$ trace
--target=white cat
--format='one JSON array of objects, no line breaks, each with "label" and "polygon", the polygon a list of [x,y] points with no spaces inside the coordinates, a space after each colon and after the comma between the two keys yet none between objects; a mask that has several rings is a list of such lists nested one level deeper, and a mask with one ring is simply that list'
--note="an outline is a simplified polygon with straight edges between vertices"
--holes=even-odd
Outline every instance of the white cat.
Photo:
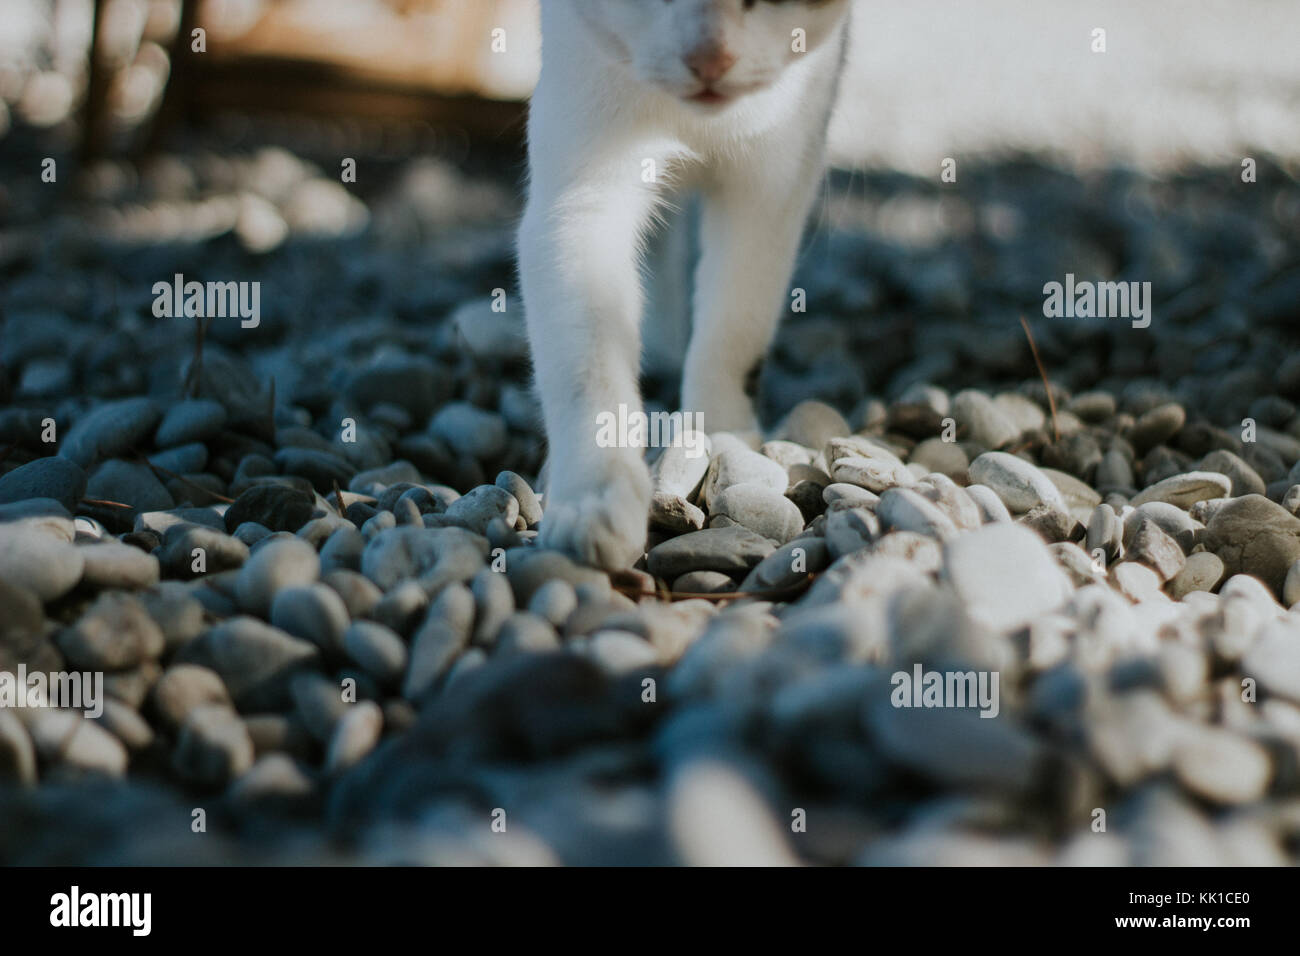
[{"label": "white cat", "polygon": [[603,447],[595,440],[598,416],[620,408],[640,409],[641,321],[644,303],[640,266],[648,234],[684,187],[700,194],[700,257],[694,280],[693,325],[683,373],[682,406],[709,431],[756,431],[757,423],[745,383],[767,351],[780,316],[788,306],[788,287],[806,218],[822,181],[827,126],[837,91],[847,35],[848,0],[542,0],[543,64],[529,119],[530,196],[518,235],[518,258],[528,334],[549,447],[548,478],[539,543],[609,570],[631,566],[644,551],[651,486],[641,447]]}]

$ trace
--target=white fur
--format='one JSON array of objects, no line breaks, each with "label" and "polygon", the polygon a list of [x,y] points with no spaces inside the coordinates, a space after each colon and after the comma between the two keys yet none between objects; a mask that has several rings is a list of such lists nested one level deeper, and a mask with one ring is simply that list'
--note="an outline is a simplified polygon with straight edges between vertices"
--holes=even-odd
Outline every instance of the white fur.
[{"label": "white fur", "polygon": [[[543,65],[529,120],[530,193],[518,238],[519,267],[529,339],[549,446],[548,477],[540,543],[607,569],[631,566],[643,552],[651,487],[641,448],[600,448],[595,440],[597,414],[623,405],[639,410],[640,326],[644,300],[639,267],[649,229],[682,187],[700,191],[700,263],[695,274],[694,323],[683,374],[682,409],[698,413],[709,432],[756,430],[757,422],[744,386],[746,376],[765,353],[788,300],[788,286],[805,220],[821,182],[827,125],[838,83],[846,24],[846,0],[745,6],[740,0],[543,0]],[[686,99],[703,89],[682,58],[700,42],[725,44],[737,62],[712,89],[734,98],[720,106]],[[794,29],[806,31],[807,52],[792,51]],[[653,159],[658,181],[643,182],[644,161]]]}]

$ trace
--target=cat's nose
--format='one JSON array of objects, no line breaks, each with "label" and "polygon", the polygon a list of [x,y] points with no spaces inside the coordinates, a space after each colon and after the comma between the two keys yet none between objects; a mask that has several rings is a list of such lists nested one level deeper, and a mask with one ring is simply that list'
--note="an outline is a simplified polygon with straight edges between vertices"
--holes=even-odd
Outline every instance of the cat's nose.
[{"label": "cat's nose", "polygon": [[685,64],[694,76],[707,85],[712,85],[722,78],[738,60],[725,46],[718,44],[704,44],[694,49],[683,58]]}]

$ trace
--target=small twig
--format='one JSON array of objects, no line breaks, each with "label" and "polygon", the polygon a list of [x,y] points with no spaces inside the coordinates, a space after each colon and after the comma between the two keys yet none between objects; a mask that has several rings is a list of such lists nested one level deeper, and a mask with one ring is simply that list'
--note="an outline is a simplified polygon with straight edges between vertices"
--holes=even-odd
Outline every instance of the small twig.
[{"label": "small twig", "polygon": [[233,504],[235,499],[217,493],[206,488],[183,475],[171,471],[150,461],[143,455],[137,452],[138,459],[147,465],[154,473],[156,477],[161,477],[171,480],[177,480],[193,489],[222,503]]},{"label": "small twig", "polygon": [[342,516],[344,513],[344,508],[341,489],[338,484],[337,478],[332,478],[331,481],[335,498],[335,508],[337,513]]},{"label": "small twig", "polygon": [[189,398],[198,398],[200,390],[203,356],[206,334],[211,318],[206,319],[196,316],[195,327],[194,353],[189,371],[186,377],[185,391]]},{"label": "small twig", "polygon": [[1020,322],[1027,337],[1035,364],[1044,384],[1048,399],[1055,441],[1059,442],[1061,437],[1057,417],[1057,411],[1053,391],[1030,328],[1025,318],[1021,314]]},{"label": "small twig", "polygon": [[101,507],[114,508],[128,510],[133,510],[133,506],[118,502],[103,499],[83,498],[80,504]]}]

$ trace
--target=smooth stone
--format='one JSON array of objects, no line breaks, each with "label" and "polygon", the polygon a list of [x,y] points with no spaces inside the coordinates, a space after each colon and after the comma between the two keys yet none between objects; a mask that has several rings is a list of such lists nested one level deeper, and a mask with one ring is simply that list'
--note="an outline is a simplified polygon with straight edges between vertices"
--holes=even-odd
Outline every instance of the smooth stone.
[{"label": "smooth stone", "polygon": [[268,539],[258,547],[240,569],[235,585],[236,597],[241,608],[264,618],[268,617],[275,596],[284,589],[312,584],[320,577],[320,557],[311,546],[297,539],[287,538],[278,540]]},{"label": "smooth stone", "polygon": [[917,480],[906,466],[898,462],[883,458],[870,458],[849,456],[838,459],[833,463],[830,473],[833,481],[845,483],[863,488],[875,494],[880,494],[889,488],[914,485]]},{"label": "smooth stone", "polygon": [[880,521],[874,512],[861,508],[850,508],[838,507],[827,512],[822,531],[830,556],[835,559],[869,548],[882,532]]},{"label": "smooth stone", "polygon": [[587,647],[588,656],[606,673],[617,676],[644,671],[656,667],[659,656],[653,645],[638,635],[621,630],[602,630],[592,636]]},{"label": "smooth stone", "polygon": [[1281,596],[1290,567],[1300,558],[1300,520],[1278,505],[1261,496],[1250,495],[1230,501],[1218,510],[1207,526],[1203,538],[1206,548],[1221,557],[1229,575],[1248,574],[1259,578],[1271,588],[1275,595]]},{"label": "smooth stone", "polygon": [[384,529],[370,540],[362,554],[361,572],[383,590],[388,591],[405,581],[418,579],[429,591],[449,581],[468,581],[479,571],[488,552],[488,543],[481,537],[461,527],[423,528],[405,526]]},{"label": "smooth stone", "polygon": [[824,504],[830,506],[838,502],[848,507],[859,508],[873,510],[880,500],[880,496],[859,486],[847,483],[837,482],[825,486],[821,491]]},{"label": "smooth stone", "polygon": [[1113,448],[1104,453],[1097,467],[1094,477],[1095,486],[1102,491],[1114,489],[1128,489],[1134,486],[1135,478],[1131,462],[1120,450]]},{"label": "smooth stone", "polygon": [[983,484],[970,484],[964,489],[968,497],[975,503],[984,524],[1003,523],[1008,523],[1012,522],[1012,516],[1002,500],[993,489]]},{"label": "smooth stone", "polygon": [[1242,735],[1212,727],[1201,726],[1186,734],[1174,751],[1173,767],[1180,784],[1198,796],[1220,805],[1237,805],[1251,803],[1262,798],[1266,793],[1273,774],[1272,764],[1267,751],[1258,743]]},{"label": "smooth stone", "polygon": [[1128,436],[1138,453],[1142,454],[1151,448],[1172,439],[1186,424],[1186,413],[1182,406],[1176,403],[1165,403],[1149,410],[1140,416],[1134,423]]},{"label": "smooth stone", "polygon": [[960,530],[974,530],[984,523],[981,511],[965,490],[945,475],[937,473],[930,473],[920,480],[915,488],[918,493],[936,505],[953,523]]},{"label": "smooth stone", "polygon": [[[167,529],[158,557],[163,570],[170,576],[190,578],[202,573],[217,573],[242,567],[250,555],[249,546],[237,538],[204,526],[190,525],[177,525]],[[195,569],[201,555],[201,570]]]},{"label": "smooth stone", "polygon": [[647,558],[647,568],[655,577],[674,579],[682,574],[696,570],[711,570],[729,574],[741,574],[747,572],[776,548],[769,539],[741,527],[730,527],[704,530],[680,536],[659,544],[650,551]]},{"label": "smooth stone", "polygon": [[1037,467],[1011,454],[993,451],[980,455],[971,464],[969,472],[972,483],[983,484],[992,489],[1012,514],[1023,514],[1038,505],[1047,505],[1058,511],[1068,511],[1065,500],[1052,482]]},{"label": "smooth stone", "polygon": [[918,463],[929,471],[946,475],[952,478],[960,478],[968,473],[969,459],[964,449],[958,443],[945,441],[941,438],[927,438],[913,448],[909,457],[909,462]]},{"label": "smooth stone", "polygon": [[345,651],[354,662],[383,685],[397,681],[405,671],[408,657],[406,645],[398,634],[384,626],[370,621],[358,621],[351,624],[344,633],[342,640]]},{"label": "smooth stone", "polygon": [[60,443],[59,455],[87,469],[98,460],[118,455],[134,447],[151,435],[163,414],[153,399],[141,397],[108,402],[97,407],[77,420]]},{"label": "smooth stone", "polygon": [[178,652],[177,662],[198,664],[215,671],[226,685],[236,706],[243,712],[277,711],[289,706],[289,684],[294,674],[319,667],[320,653],[313,644],[291,636],[254,618],[240,616],[228,619],[187,644]]},{"label": "smooth stone", "polygon": [[445,442],[459,454],[483,461],[498,458],[505,452],[507,445],[507,431],[505,423],[501,416],[466,402],[451,402],[439,409],[429,425],[429,434]]},{"label": "smooth stone", "polygon": [[123,743],[95,720],[87,719],[80,711],[39,708],[28,712],[26,726],[41,764],[64,765],[82,771],[117,778],[124,776],[129,762],[129,753]]},{"label": "smooth stone", "polygon": [[1114,510],[1109,504],[1101,503],[1095,508],[1088,523],[1086,539],[1086,550],[1090,556],[1101,549],[1107,561],[1113,560],[1118,554],[1122,536],[1122,526]]},{"label": "smooth stone", "polygon": [[154,444],[160,448],[169,448],[193,442],[205,442],[217,436],[227,421],[228,416],[224,407],[218,402],[207,399],[189,399],[171,406],[164,415],[154,434]]},{"label": "smooth stone", "polygon": [[1131,503],[1137,508],[1148,502],[1165,502],[1187,510],[1197,502],[1229,496],[1233,482],[1227,476],[1212,472],[1188,472],[1172,476],[1144,489],[1133,498]]},{"label": "smooth stone", "polygon": [[159,657],[165,648],[165,640],[161,630],[149,615],[142,603],[132,595],[119,592],[108,592],[101,595],[72,626],[58,633],[58,646],[70,663],[79,669],[93,671],[118,671],[133,668],[147,660]]},{"label": "smooth stone", "polygon": [[952,519],[937,505],[910,488],[890,488],[883,493],[874,512],[884,530],[909,531],[935,538],[942,541],[957,536],[958,530]]},{"label": "smooth stone", "polygon": [[451,385],[450,376],[434,362],[423,356],[390,353],[378,356],[368,364],[356,370],[348,379],[343,392],[364,410],[368,410],[381,403],[393,404],[407,412],[415,422],[424,422],[439,402],[445,398]]},{"label": "smooth stone", "polygon": [[499,517],[509,527],[513,527],[519,515],[519,503],[510,493],[495,485],[480,485],[451,504],[447,509],[444,516],[447,522],[481,535],[485,534],[492,520]]},{"label": "smooth stone", "polygon": [[[822,572],[831,563],[831,554],[825,539],[809,537],[792,540],[765,557],[745,578],[740,590],[747,591],[777,590],[792,588],[806,582],[810,576]],[[729,590],[733,587],[727,578],[725,588],[720,578],[715,577],[711,580],[721,590]],[[694,572],[699,575],[716,575],[718,572]],[[704,593],[705,588],[684,588],[683,590],[697,590]],[[675,583],[674,590],[679,590]],[[698,582],[704,584],[706,579]]]},{"label": "smooth stone", "polygon": [[254,522],[274,531],[286,531],[295,533],[314,516],[315,502],[312,496],[302,490],[282,485],[254,485],[238,496],[225,513],[224,519],[226,532],[232,533],[244,522]]},{"label": "smooth stone", "polygon": [[1160,600],[1164,596],[1161,590],[1162,580],[1156,571],[1144,564],[1126,561],[1112,566],[1110,574],[1115,587],[1132,602],[1137,603]]},{"label": "smooth stone", "polygon": [[352,492],[363,492],[369,489],[376,495],[381,488],[388,488],[402,483],[419,484],[423,478],[414,464],[405,460],[399,460],[380,467],[357,472],[350,481],[348,490]]},{"label": "smooth stone", "polygon": [[255,754],[253,742],[244,723],[234,711],[226,706],[207,704],[190,709],[180,730],[171,766],[182,779],[201,787],[220,788],[248,771],[253,764]]},{"label": "smooth stone", "polygon": [[1176,541],[1185,552],[1189,552],[1197,543],[1197,533],[1204,527],[1186,511],[1174,505],[1163,502],[1147,502],[1126,514],[1123,532],[1125,545],[1128,546],[1134,533],[1143,519],[1153,520],[1162,530]]},{"label": "smooth stone", "polygon": [[286,587],[275,594],[270,607],[269,622],[275,627],[291,635],[311,642],[327,655],[339,655],[343,648],[343,635],[349,624],[349,612],[343,598],[327,584],[316,582],[304,586]]},{"label": "smooth stone", "polygon": [[271,752],[259,756],[252,767],[237,780],[228,793],[235,802],[246,804],[258,804],[270,799],[298,799],[310,796],[314,788],[312,781],[291,756],[283,753]]},{"label": "smooth stone", "polygon": [[175,503],[167,489],[146,464],[118,459],[107,459],[97,466],[87,482],[86,497],[112,501],[127,505],[136,512],[161,511],[174,507]]},{"label": "smooth stone", "polygon": [[952,397],[951,414],[959,426],[966,428],[970,439],[989,449],[997,449],[1012,442],[1019,437],[1021,430],[1011,418],[1006,415],[993,399],[984,393],[973,390],[963,390]]},{"label": "smooth stone", "polygon": [[781,493],[759,483],[741,483],[724,488],[711,502],[710,527],[725,526],[717,523],[720,518],[754,532],[779,544],[783,544],[800,533],[804,526],[803,517],[797,506]]},{"label": "smooth stone", "polygon": [[1003,632],[1017,629],[1056,609],[1068,598],[1072,590],[1069,580],[1057,565],[1044,542],[1031,531],[1014,524],[996,523],[956,537],[945,544],[943,576],[954,588],[971,618],[993,630]]},{"label": "smooth stone", "polygon": [[837,410],[823,402],[805,399],[788,412],[776,429],[776,437],[810,448],[822,448],[829,439],[853,433],[853,429]]},{"label": "smooth stone", "polygon": [[208,462],[208,452],[205,444],[194,442],[151,454],[148,457],[149,463],[157,468],[175,475],[197,474],[203,472]]},{"label": "smooth stone", "polygon": [[[735,591],[735,583],[731,577],[720,572],[708,571],[693,571],[680,576],[671,582],[671,590],[676,594],[708,594]],[[750,577],[758,570],[757,566],[754,572],[751,572]]]},{"label": "smooth stone", "polygon": [[1229,494],[1233,497],[1239,497],[1249,494],[1263,495],[1266,490],[1266,484],[1255,469],[1237,455],[1227,450],[1219,449],[1208,453],[1196,466],[1198,471],[1220,473],[1230,478],[1232,484]]},{"label": "smooth stone", "polygon": [[208,705],[233,706],[229,693],[220,676],[211,669],[194,664],[178,663],[167,668],[155,683],[150,692],[151,708],[166,730],[174,733],[183,725],[189,713],[197,707]]},{"label": "smooth stone", "polygon": [[548,653],[559,650],[562,646],[556,627],[548,620],[532,612],[514,612],[501,626],[495,644],[495,654],[500,655],[539,653]]},{"label": "smooth stone", "polygon": [[1223,561],[1212,552],[1199,552],[1188,556],[1183,567],[1169,584],[1169,593],[1175,600],[1180,600],[1193,592],[1212,592],[1225,579],[1226,571]]},{"label": "smooth stone", "polygon": [[649,522],[651,526],[675,534],[679,534],[701,530],[706,520],[704,512],[684,498],[661,491],[653,491],[649,512]]},{"label": "smooth stone", "polygon": [[1103,501],[1101,495],[1086,483],[1068,473],[1049,468],[1039,469],[1053,483],[1064,499],[1068,509],[1084,509],[1090,511]]},{"label": "smooth stone", "polygon": [[284,474],[307,479],[316,491],[322,494],[329,493],[334,486],[347,487],[358,469],[344,458],[331,452],[316,449],[288,446],[275,451],[274,461]]},{"label": "smooth stone", "polygon": [[326,773],[336,774],[344,771],[358,763],[375,748],[381,737],[383,729],[383,710],[373,701],[362,700],[350,706],[339,721],[328,746],[325,761]]},{"label": "smooth stone", "polygon": [[1274,694],[1300,705],[1300,629],[1292,616],[1290,620],[1275,620],[1268,623],[1261,629],[1253,642],[1247,649],[1241,661],[1241,674],[1253,677],[1267,694]]},{"label": "smooth stone", "polygon": [[475,614],[475,602],[471,590],[463,584],[454,583],[447,586],[431,606],[425,620],[412,638],[409,663],[401,694],[407,699],[414,701],[424,695],[447,671],[469,643]]},{"label": "smooth stone", "polygon": [[789,479],[785,469],[776,462],[756,452],[740,447],[730,447],[714,456],[702,484],[701,503],[706,508],[711,508],[714,498],[727,488],[744,483],[755,483],[766,487],[783,496],[789,485]]},{"label": "smooth stone", "polygon": [[542,517],[542,507],[536,494],[528,482],[519,475],[511,471],[502,471],[496,478],[494,484],[511,495],[516,501],[519,511],[519,517],[523,519],[528,527],[533,527],[539,523]]},{"label": "smooth stone", "polygon": [[7,786],[32,787],[37,783],[38,775],[36,750],[30,736],[21,721],[8,708],[0,708],[0,784]]},{"label": "smooth stone", "polygon": [[82,583],[97,588],[111,588],[139,590],[154,586],[160,579],[160,562],[155,556],[129,545],[114,540],[78,546],[84,566]]},{"label": "smooth stone", "polygon": [[1300,603],[1300,560],[1296,560],[1289,570],[1283,586],[1283,605],[1291,609]]},{"label": "smooth stone", "polygon": [[44,603],[60,598],[78,584],[83,574],[84,560],[79,548],[71,544],[71,521],[66,531],[61,531],[61,525],[51,523],[67,519],[33,517],[0,523],[0,580],[31,593]]},{"label": "smooth stone", "polygon": [[810,449],[794,442],[782,440],[772,440],[764,443],[759,449],[760,454],[776,462],[787,471],[787,476],[794,467],[810,467],[814,455]]},{"label": "smooth stone", "polygon": [[684,436],[682,445],[671,445],[663,449],[651,467],[650,472],[654,491],[677,497],[688,501],[694,497],[710,468],[712,443],[704,433],[692,432]]},{"label": "smooth stone", "polygon": [[66,508],[75,512],[87,489],[87,477],[84,469],[68,458],[59,456],[46,456],[17,467],[0,478],[0,503],[11,503],[34,498],[46,498],[56,500]]},{"label": "smooth stone", "polygon": [[567,580],[553,579],[541,585],[532,595],[527,605],[528,611],[548,621],[555,627],[560,627],[576,607],[578,601],[575,589]]},{"label": "smooth stone", "polygon": [[1126,559],[1139,562],[1151,568],[1159,577],[1162,583],[1170,581],[1182,571],[1186,561],[1182,547],[1171,537],[1163,531],[1154,519],[1144,515],[1139,520],[1127,549]]}]

